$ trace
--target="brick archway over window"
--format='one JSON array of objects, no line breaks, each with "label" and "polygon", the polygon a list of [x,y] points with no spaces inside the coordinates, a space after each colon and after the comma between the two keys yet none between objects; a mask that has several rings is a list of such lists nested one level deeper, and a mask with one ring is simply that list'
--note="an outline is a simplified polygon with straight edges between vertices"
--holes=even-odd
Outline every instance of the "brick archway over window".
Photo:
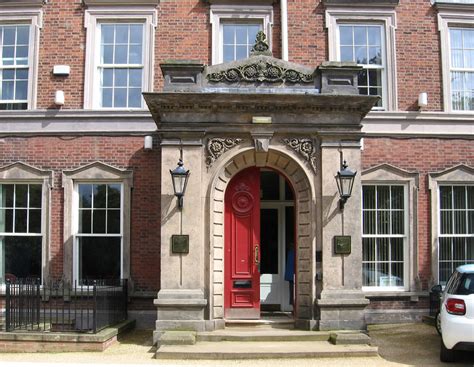
[{"label": "brick archway over window", "polygon": [[[294,189],[296,210],[295,214],[297,244],[296,249],[296,319],[305,320],[314,319],[313,312],[313,302],[315,294],[314,280],[315,270],[315,260],[314,256],[315,242],[315,200],[314,190],[310,182],[308,175],[311,171],[303,169],[297,159],[282,151],[275,149],[270,149],[267,156],[266,163],[262,168],[272,168],[286,177]],[[227,185],[237,172],[249,167],[256,166],[255,149],[247,149],[236,154],[217,170],[213,180],[210,195],[210,295],[209,299],[211,319],[224,319],[224,196]]]}]

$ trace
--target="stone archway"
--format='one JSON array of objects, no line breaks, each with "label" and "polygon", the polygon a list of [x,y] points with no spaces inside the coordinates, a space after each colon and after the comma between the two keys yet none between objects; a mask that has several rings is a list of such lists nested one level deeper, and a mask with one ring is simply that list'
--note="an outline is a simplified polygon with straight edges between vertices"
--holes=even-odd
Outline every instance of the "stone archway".
[{"label": "stone archway", "polygon": [[258,166],[272,168],[286,177],[293,187],[295,194],[295,201],[296,209],[295,214],[297,244],[296,253],[297,270],[296,283],[296,303],[295,308],[297,320],[309,320],[314,319],[313,310],[313,301],[315,294],[314,280],[315,268],[314,250],[315,244],[315,198],[314,189],[308,176],[304,169],[298,164],[296,160],[277,148],[271,147],[268,152],[267,158],[264,165],[257,164],[255,150],[251,148],[243,149],[231,157],[217,169],[210,190],[210,270],[210,293],[209,302],[211,319],[224,319],[224,196],[227,185],[237,172],[249,167]]}]

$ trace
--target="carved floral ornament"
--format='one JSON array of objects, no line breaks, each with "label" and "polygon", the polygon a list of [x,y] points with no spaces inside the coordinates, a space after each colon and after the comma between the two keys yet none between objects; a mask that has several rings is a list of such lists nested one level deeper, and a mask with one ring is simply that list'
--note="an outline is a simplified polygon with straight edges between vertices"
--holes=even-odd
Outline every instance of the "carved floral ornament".
[{"label": "carved floral ornament", "polygon": [[317,157],[315,145],[312,139],[304,138],[292,138],[286,139],[282,139],[282,142],[292,149],[301,156],[305,159],[305,160],[310,166],[314,173],[318,172],[317,171],[317,160],[316,162]]},{"label": "carved floral ornament", "polygon": [[208,80],[211,82],[220,82],[225,81],[230,83],[247,82],[265,82],[274,83],[278,82],[301,83],[314,83],[314,74],[305,74],[293,69],[287,69],[269,61],[260,60],[260,61],[253,63],[228,69],[223,71],[218,72],[207,75]]},{"label": "carved floral ornament", "polygon": [[210,138],[207,143],[207,153],[208,155],[206,159],[206,164],[208,168],[211,167],[214,162],[224,153],[241,143],[244,139],[234,138]]}]

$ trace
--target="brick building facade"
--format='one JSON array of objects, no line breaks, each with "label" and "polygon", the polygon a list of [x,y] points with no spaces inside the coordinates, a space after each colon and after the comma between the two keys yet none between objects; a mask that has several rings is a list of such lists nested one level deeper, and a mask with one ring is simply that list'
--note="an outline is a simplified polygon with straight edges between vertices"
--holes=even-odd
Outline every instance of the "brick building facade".
[{"label": "brick building facade", "polygon": [[[307,180],[313,191],[310,243],[307,248],[297,247],[296,293],[298,310],[303,328],[360,327],[359,321],[345,325],[323,315],[325,308],[340,309],[324,291],[358,292],[352,307],[363,310],[364,323],[420,319],[427,312],[429,287],[444,281],[455,266],[474,261],[474,168],[472,76],[474,61],[474,5],[471,1],[389,0],[135,0],[0,0],[0,282],[11,276],[64,277],[73,281],[88,277],[125,277],[131,279],[130,308],[142,327],[154,325],[157,310],[162,329],[181,319],[179,311],[191,307],[192,319],[208,322],[189,324],[202,329],[220,327],[227,314],[225,281],[216,275],[218,247],[212,240],[217,221],[211,222],[213,184],[226,160],[243,169],[248,166],[235,163],[255,148],[244,140],[268,143],[266,160],[298,158],[298,154],[271,137],[310,139],[317,172]],[[209,83],[210,70],[226,72],[248,57],[258,31],[266,32],[271,53],[282,70],[313,70],[326,61],[359,65],[356,85],[347,85],[347,73],[334,79],[334,99],[326,102],[296,100],[303,88],[308,94],[325,93],[316,76],[309,93],[303,81],[240,82],[241,94],[251,94],[261,109],[236,96],[234,106],[214,95],[230,93],[233,81]],[[169,235],[177,233],[173,223],[180,214],[170,192],[168,170],[174,168],[181,153],[193,180],[201,176],[201,194],[185,194],[181,228],[189,219],[190,257],[170,253]],[[264,198],[276,178],[265,172],[278,172],[295,191],[298,181],[292,181],[290,172],[275,164],[262,165],[261,210],[278,210],[280,217],[287,207],[297,207],[292,226],[298,229],[303,216],[297,197]],[[275,300],[263,299],[260,306],[291,311],[284,277],[289,241],[289,229],[277,235],[278,265],[269,284],[280,292]],[[354,190],[345,210],[340,231],[337,187],[333,177],[340,168],[336,163],[331,172],[319,173],[337,160],[341,151],[351,168],[358,171]],[[197,260],[196,279],[171,285],[178,275],[170,267],[178,257],[189,267]],[[334,235],[351,235],[353,253],[344,260],[331,250]],[[258,95],[281,93],[295,96],[294,104],[313,105],[311,112],[300,108],[302,127],[298,127],[298,110],[285,109],[293,102]],[[233,138],[233,145],[214,157],[206,144],[214,139]],[[195,94],[209,93],[212,114],[199,110],[206,100],[197,98],[194,105],[184,106]],[[304,263],[303,255],[309,258],[310,281],[297,280]],[[355,92],[366,97],[367,102],[348,102],[341,97]],[[342,267],[342,284],[330,282],[332,269]],[[204,217],[201,232],[195,233],[192,226],[195,215]],[[108,255],[119,264],[98,264],[94,258]],[[381,96],[368,113],[360,107],[377,95]],[[272,125],[252,124],[252,117],[269,117]],[[288,130],[279,130],[279,112],[288,119]],[[344,265],[358,279],[344,283]],[[163,101],[161,92],[186,96]],[[301,159],[302,172],[311,172],[307,159]],[[199,242],[200,256],[192,254],[193,241]],[[35,247],[28,261],[16,258]],[[310,287],[308,305],[299,292]],[[153,146],[144,148],[144,137],[152,136]],[[191,291],[186,297],[173,291],[179,288]],[[324,82],[324,68],[313,73]],[[108,245],[98,250],[94,245],[99,239]],[[140,92],[153,92],[145,103]],[[193,305],[184,303],[185,298],[196,299]],[[189,130],[180,118],[189,118]],[[273,59],[263,59],[271,65],[277,65]],[[97,251],[91,258],[85,251]],[[220,130],[211,121],[223,124]],[[209,78],[202,83],[193,78]],[[211,156],[213,165],[205,166]]]}]

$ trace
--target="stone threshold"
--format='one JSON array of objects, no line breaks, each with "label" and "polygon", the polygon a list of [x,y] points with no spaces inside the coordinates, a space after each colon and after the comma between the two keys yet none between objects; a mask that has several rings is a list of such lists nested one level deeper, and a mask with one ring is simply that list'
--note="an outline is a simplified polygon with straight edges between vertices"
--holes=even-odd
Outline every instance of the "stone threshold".
[{"label": "stone threshold", "polygon": [[104,329],[95,334],[64,332],[42,332],[26,331],[0,332],[0,353],[6,353],[11,352],[15,353],[22,352],[71,352],[94,351],[100,352],[103,351],[116,342],[119,335],[135,327],[135,320],[126,320],[119,324]]}]

